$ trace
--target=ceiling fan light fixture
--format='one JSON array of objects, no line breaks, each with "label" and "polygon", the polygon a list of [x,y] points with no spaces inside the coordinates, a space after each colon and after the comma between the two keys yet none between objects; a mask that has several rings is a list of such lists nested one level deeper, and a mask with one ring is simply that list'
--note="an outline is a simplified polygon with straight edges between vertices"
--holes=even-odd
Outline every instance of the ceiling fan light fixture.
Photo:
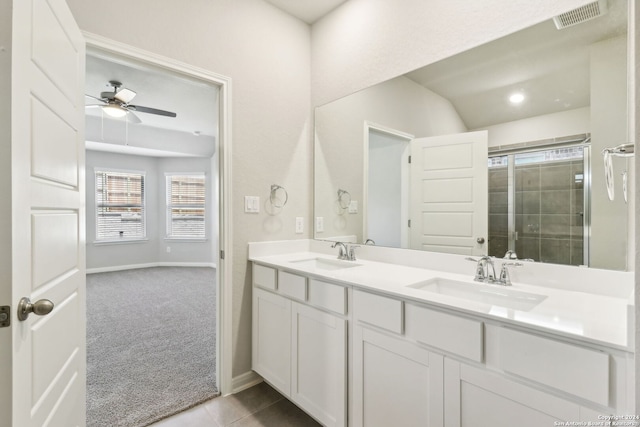
[{"label": "ceiling fan light fixture", "polygon": [[111,104],[102,107],[103,111],[108,115],[115,118],[119,118],[124,117],[127,113],[127,111],[119,106]]}]

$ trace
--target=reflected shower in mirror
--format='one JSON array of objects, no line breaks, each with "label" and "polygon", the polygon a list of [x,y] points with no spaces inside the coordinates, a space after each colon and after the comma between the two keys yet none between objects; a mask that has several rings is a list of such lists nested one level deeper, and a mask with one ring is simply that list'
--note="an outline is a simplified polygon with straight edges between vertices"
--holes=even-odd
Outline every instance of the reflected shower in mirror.
[{"label": "reflected shower in mirror", "polygon": [[[453,253],[505,255],[507,251],[537,261],[622,270],[626,270],[628,237],[627,224],[629,206],[622,196],[609,200],[605,183],[602,150],[628,141],[627,106],[627,1],[609,0],[605,15],[558,30],[552,19],[316,108],[314,213],[324,228],[315,232],[315,238],[364,242],[371,238],[377,245]],[[622,195],[623,179],[633,172],[629,158],[615,157],[613,161],[613,184]],[[340,189],[349,189],[350,203],[345,209],[337,208]]]}]

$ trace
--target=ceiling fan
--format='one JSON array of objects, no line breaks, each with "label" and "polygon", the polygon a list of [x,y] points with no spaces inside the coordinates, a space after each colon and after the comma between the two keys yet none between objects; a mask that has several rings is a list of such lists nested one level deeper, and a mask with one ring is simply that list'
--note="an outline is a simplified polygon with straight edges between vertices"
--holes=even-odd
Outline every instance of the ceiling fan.
[{"label": "ceiling fan", "polygon": [[130,103],[136,95],[135,91],[122,87],[122,82],[111,80],[107,86],[112,87],[113,91],[102,92],[99,98],[91,95],[85,94],[85,96],[92,99],[100,102],[102,104],[93,104],[84,106],[87,108],[96,108],[100,107],[109,116],[118,118],[126,116],[133,123],[142,123],[140,119],[134,112],[146,113],[170,117],[177,117],[176,113],[158,109],[130,104]]}]

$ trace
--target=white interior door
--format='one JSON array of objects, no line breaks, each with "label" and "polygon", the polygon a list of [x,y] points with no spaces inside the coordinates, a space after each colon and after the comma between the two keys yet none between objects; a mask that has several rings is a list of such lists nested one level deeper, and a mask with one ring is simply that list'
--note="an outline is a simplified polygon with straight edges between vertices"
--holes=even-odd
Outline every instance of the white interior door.
[{"label": "white interior door", "polygon": [[488,186],[487,163],[488,131],[465,133],[414,139],[411,144],[411,248],[416,249],[470,255],[486,254],[487,249],[488,225]]},{"label": "white interior door", "polygon": [[[12,269],[11,301],[12,307],[12,427],[69,427],[85,425],[85,322],[84,125],[84,86],[85,46],[83,38],[64,0],[13,0],[11,137]],[[31,315],[23,322],[17,318],[19,302],[24,296],[34,302],[45,299],[54,303],[54,309],[47,315]]]}]

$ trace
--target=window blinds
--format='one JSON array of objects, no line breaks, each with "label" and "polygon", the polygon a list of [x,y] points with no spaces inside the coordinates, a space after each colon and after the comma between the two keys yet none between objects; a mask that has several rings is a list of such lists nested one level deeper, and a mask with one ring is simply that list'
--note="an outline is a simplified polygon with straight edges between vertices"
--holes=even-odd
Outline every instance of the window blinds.
[{"label": "window blinds", "polygon": [[166,175],[167,201],[167,238],[192,239],[203,239],[206,237],[205,232],[205,174],[191,174],[187,175]]},{"label": "window blinds", "polygon": [[96,226],[96,240],[132,240],[146,238],[145,215],[144,174],[101,170],[97,170],[95,174],[96,182],[96,211],[97,215]]}]

